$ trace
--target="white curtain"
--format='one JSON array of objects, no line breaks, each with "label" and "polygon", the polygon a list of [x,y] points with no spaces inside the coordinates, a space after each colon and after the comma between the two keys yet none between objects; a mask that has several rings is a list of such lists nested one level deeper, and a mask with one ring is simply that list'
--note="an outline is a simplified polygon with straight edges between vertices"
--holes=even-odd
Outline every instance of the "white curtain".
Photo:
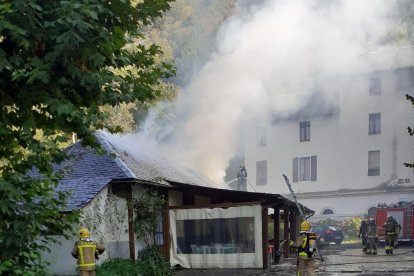
[{"label": "white curtain", "polygon": [[244,206],[224,208],[173,209],[169,211],[170,219],[171,246],[170,255],[171,266],[180,265],[186,268],[263,268],[262,247],[262,230],[261,205],[252,205],[250,206]]}]

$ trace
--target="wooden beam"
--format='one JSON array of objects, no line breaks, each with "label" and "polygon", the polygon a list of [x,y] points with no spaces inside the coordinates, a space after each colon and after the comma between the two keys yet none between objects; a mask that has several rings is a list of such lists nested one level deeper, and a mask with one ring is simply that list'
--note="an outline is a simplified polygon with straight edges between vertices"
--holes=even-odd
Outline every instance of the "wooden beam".
[{"label": "wooden beam", "polygon": [[244,206],[261,205],[261,202],[259,201],[254,201],[250,202],[240,202],[230,203],[210,204],[200,204],[188,206],[189,205],[173,206],[169,206],[169,209],[182,209],[207,208],[222,208],[235,207]]}]

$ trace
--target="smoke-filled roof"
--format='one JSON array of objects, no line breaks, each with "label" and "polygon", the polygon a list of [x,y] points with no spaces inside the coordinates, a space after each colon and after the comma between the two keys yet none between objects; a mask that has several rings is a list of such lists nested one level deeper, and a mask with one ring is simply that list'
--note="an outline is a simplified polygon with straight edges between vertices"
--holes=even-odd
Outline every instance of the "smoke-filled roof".
[{"label": "smoke-filled roof", "polygon": [[151,182],[169,186],[168,181],[194,185],[198,186],[213,187],[217,186],[205,176],[195,171],[180,165],[175,161],[169,160],[165,157],[157,155],[153,153],[150,155],[143,153],[138,155],[136,154],[133,155],[121,149],[116,148],[116,146],[112,144],[101,135],[98,134],[100,138],[101,143],[106,145],[107,149],[125,163],[127,167],[131,170],[137,180]]}]

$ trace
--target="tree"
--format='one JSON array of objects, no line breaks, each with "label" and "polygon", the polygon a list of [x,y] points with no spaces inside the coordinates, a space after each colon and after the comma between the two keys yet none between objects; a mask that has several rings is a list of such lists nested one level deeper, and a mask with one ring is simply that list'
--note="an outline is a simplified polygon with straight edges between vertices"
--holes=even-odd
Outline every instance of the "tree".
[{"label": "tree", "polygon": [[[65,201],[65,194],[54,192],[59,176],[52,168],[51,164],[62,160],[65,155],[58,144],[67,140],[67,135],[74,132],[87,144],[96,145],[93,132],[103,127],[106,114],[102,106],[124,104],[152,99],[158,95],[160,78],[169,78],[174,72],[170,65],[154,62],[162,52],[157,45],[143,45],[144,37],[140,31],[169,9],[171,0],[137,0],[132,2],[127,0],[102,1],[94,0],[83,1],[79,0],[2,0],[0,4],[0,144],[0,273],[35,275],[43,274],[44,266],[40,259],[41,250],[47,249],[47,234],[69,234],[76,215],[60,215]],[[38,177],[34,178],[32,168],[37,168]],[[109,130],[114,131],[120,129],[115,126]]]},{"label": "tree", "polygon": [[395,3],[396,7],[396,11],[391,15],[392,25],[389,34],[388,41],[392,44],[400,47],[409,46],[413,45],[414,41],[414,5],[413,1],[409,0],[397,0]]}]

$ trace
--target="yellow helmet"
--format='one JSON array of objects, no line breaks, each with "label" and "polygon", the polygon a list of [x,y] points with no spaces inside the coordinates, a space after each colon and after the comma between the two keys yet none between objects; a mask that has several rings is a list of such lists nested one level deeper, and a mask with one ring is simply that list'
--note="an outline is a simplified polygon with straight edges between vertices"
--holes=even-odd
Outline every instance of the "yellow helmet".
[{"label": "yellow helmet", "polygon": [[311,224],[307,221],[303,221],[301,224],[300,230],[303,231],[309,231],[311,228]]},{"label": "yellow helmet", "polygon": [[82,228],[79,230],[79,234],[80,238],[89,238],[90,236],[89,230],[86,228]]}]

